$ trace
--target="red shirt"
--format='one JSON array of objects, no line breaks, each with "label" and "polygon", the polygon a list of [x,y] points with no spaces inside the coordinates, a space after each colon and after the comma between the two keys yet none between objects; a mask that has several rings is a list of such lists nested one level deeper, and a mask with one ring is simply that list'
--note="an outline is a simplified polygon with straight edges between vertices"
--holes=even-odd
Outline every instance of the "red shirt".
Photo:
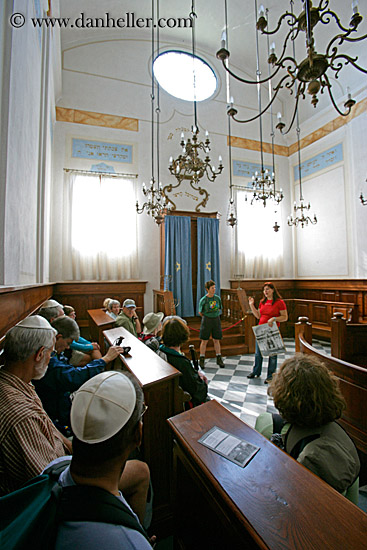
[{"label": "red shirt", "polygon": [[[260,316],[259,325],[267,323],[270,318],[280,316],[280,311],[286,310],[286,305],[284,301],[279,299],[275,301],[275,304],[272,300],[268,300],[264,303],[260,302],[259,306]],[[278,327],[280,324],[278,321],[277,323]]]}]

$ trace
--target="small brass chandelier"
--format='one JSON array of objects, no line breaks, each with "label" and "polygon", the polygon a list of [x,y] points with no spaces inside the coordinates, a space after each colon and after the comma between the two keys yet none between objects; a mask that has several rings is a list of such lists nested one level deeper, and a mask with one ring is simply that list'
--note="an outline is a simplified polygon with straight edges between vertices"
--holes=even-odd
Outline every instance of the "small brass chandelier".
[{"label": "small brass chandelier", "polygon": [[[311,208],[310,201],[305,205],[302,190],[302,172],[301,163],[300,140],[300,131],[298,115],[298,109],[297,112],[297,126],[296,130],[297,134],[298,150],[298,167],[300,190],[300,203],[298,206],[295,200],[293,210],[293,216],[292,214],[288,216],[287,222],[289,226],[296,226],[300,225],[302,229],[309,224],[315,225],[317,223],[317,219],[315,213],[312,220],[308,213]],[[296,214],[300,211],[300,215]]]},{"label": "small brass chandelier", "polygon": [[[143,194],[147,199],[140,208],[137,200],[136,203],[136,210],[138,214],[143,213],[145,209],[147,214],[152,216],[158,226],[163,222],[165,213],[170,210],[170,206],[163,192],[163,187],[159,177],[159,117],[160,113],[159,96],[159,84],[157,84],[157,107],[154,109],[156,99],[155,90],[153,69],[154,51],[154,31],[155,25],[152,25],[152,59],[151,100],[151,177],[149,187],[142,183],[142,190]],[[154,175],[154,157],[155,153],[154,134],[154,125],[155,115],[157,124],[157,144],[156,148],[157,160],[157,184]],[[152,0],[152,21],[154,21],[154,0]],[[159,28],[157,24],[157,42],[159,51]],[[159,18],[159,0],[157,0],[157,18]]]},{"label": "small brass chandelier", "polygon": [[[359,197],[361,202],[363,206],[367,205],[367,199],[364,198],[362,191],[361,192],[360,197]],[[366,181],[367,183],[367,178]]]},{"label": "small brass chandelier", "polygon": [[238,223],[236,206],[234,200],[233,192],[232,171],[232,155],[231,132],[231,120],[228,115],[228,133],[229,165],[230,173],[229,184],[230,198],[228,206],[227,216],[226,221],[226,225],[227,225],[233,228]]},{"label": "small brass chandelier", "polygon": [[[271,175],[268,169],[264,169],[263,146],[263,132],[261,110],[261,86],[260,82],[261,76],[259,54],[259,46],[258,35],[259,31],[257,28],[256,33],[256,57],[257,71],[256,71],[258,83],[257,89],[258,93],[259,124],[260,142],[260,153],[261,163],[260,172],[256,171],[252,178],[253,197],[251,203],[251,204],[255,201],[262,201],[264,208],[269,199],[277,204],[281,202],[284,197],[282,190],[276,191],[275,170],[274,147],[274,137],[272,117],[272,112],[271,115],[272,151],[273,157],[273,170]],[[255,8],[257,5],[256,0],[255,1]],[[231,117],[231,112],[227,114]],[[271,95],[271,90],[269,90],[269,94]]]},{"label": "small brass chandelier", "polygon": [[[191,136],[186,139],[184,133],[181,134],[181,154],[175,159],[170,156],[168,169],[178,182],[176,185],[171,184],[163,188],[163,193],[174,210],[177,206],[167,197],[167,193],[171,192],[173,188],[177,188],[184,180],[188,180],[192,189],[199,192],[200,196],[204,196],[203,200],[197,205],[195,210],[199,212],[201,206],[205,207],[209,197],[208,191],[200,186],[200,181],[205,175],[210,182],[214,182],[216,178],[223,171],[222,157],[219,155],[219,164],[217,169],[213,164],[209,156],[210,148],[210,142],[208,130],[205,133],[205,141],[200,141],[199,136],[199,130],[197,118],[197,109],[194,60],[195,60],[195,20],[197,16],[195,12],[194,2],[192,2],[190,17],[192,21],[192,47],[193,69],[194,95],[194,123],[191,130]],[[203,159],[199,154],[204,153]]]},{"label": "small brass chandelier", "polygon": [[[355,36],[359,25],[363,19],[358,10],[358,2],[354,0],[352,4],[352,13],[348,28],[342,25],[338,15],[329,8],[329,0],[320,0],[317,7],[313,6],[311,0],[302,0],[303,10],[298,17],[293,12],[294,0],[290,0],[291,11],[287,11],[281,15],[274,30],[267,30],[268,24],[264,7],[260,6],[256,27],[263,35],[272,36],[277,34],[285,21],[289,28],[282,46],[280,56],[276,55],[274,42],[271,46],[268,62],[272,68],[272,72],[267,78],[252,80],[241,78],[232,71],[226,62],[231,54],[224,43],[216,55],[222,62],[224,69],[240,82],[251,85],[258,85],[267,82],[277,75],[281,77],[273,89],[275,93],[267,105],[255,116],[246,120],[236,119],[237,111],[229,113],[236,122],[245,123],[253,121],[266,112],[274,101],[281,89],[288,89],[295,97],[295,106],[288,131],[290,130],[295,120],[295,116],[300,97],[305,100],[306,92],[311,96],[311,103],[315,108],[318,102],[318,93],[328,92],[332,105],[341,116],[347,116],[356,102],[349,94],[344,104],[344,112],[339,108],[333,96],[330,76],[337,79],[341,70],[345,65],[351,65],[356,69],[366,74],[367,70],[357,63],[358,56],[353,57],[338,51],[343,43],[351,44],[367,39],[367,34]],[[317,52],[314,31],[317,25],[329,25],[331,21],[335,22],[340,31],[330,40],[323,55]],[[288,44],[294,43],[301,34],[305,32],[307,56],[302,60],[298,61],[287,52]],[[255,9],[257,15],[257,4],[255,0]]]}]

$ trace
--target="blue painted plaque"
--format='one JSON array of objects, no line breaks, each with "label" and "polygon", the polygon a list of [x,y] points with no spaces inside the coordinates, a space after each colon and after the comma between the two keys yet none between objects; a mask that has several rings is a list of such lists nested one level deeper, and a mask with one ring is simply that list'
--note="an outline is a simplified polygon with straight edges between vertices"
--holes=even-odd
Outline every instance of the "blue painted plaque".
[{"label": "blue painted plaque", "polygon": [[101,163],[93,165],[92,164],[91,170],[92,172],[103,173],[116,173],[114,167],[105,163]]},{"label": "blue painted plaque", "polygon": [[[339,144],[311,158],[306,161],[301,163],[301,172],[302,178],[309,176],[333,165],[343,161],[343,146],[341,142]],[[299,165],[297,164],[294,168],[294,180],[296,183],[299,179]]]},{"label": "blue painted plaque", "polygon": [[126,145],[102,142],[87,140],[72,138],[72,157],[78,158],[91,159],[99,161],[108,161],[126,163],[132,163],[132,145]]},{"label": "blue painted plaque", "polygon": [[[251,180],[256,171],[260,174],[261,165],[259,164],[248,162],[243,161],[233,160],[233,175],[245,178]],[[264,165],[265,170],[267,169],[272,174],[272,166],[268,165]]]}]

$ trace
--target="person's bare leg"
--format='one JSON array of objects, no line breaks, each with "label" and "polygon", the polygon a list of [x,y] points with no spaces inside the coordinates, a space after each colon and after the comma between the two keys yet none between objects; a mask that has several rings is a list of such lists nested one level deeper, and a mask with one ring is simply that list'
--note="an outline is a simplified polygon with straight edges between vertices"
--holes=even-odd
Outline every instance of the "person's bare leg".
[{"label": "person's bare leg", "polygon": [[125,465],[125,467],[120,479],[119,488],[125,498],[142,523],[144,519],[146,506],[147,496],[149,486],[150,474],[148,465],[144,462],[137,460],[128,460]]},{"label": "person's bare leg", "polygon": [[200,356],[205,356],[208,340],[201,340],[200,343]]},{"label": "person's bare leg", "polygon": [[216,354],[217,355],[221,355],[221,351],[220,340],[214,339],[213,337],[213,342]]}]

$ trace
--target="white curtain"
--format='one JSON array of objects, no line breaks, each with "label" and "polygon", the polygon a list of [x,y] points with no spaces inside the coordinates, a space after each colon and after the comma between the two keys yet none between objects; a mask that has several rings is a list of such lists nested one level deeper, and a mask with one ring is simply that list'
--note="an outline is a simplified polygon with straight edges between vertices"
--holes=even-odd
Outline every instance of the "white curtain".
[{"label": "white curtain", "polygon": [[238,223],[235,236],[233,269],[235,273],[241,274],[246,278],[274,278],[283,276],[283,245],[282,228],[277,233],[272,228],[277,219],[278,225],[281,220],[280,211],[280,206],[268,201],[266,208],[261,201],[255,201],[251,204],[252,195],[249,194],[246,202],[246,192],[237,190],[237,213]]},{"label": "white curtain", "polygon": [[63,279],[82,280],[105,280],[137,278],[138,269],[137,262],[137,235],[134,185],[132,180],[124,178],[118,178],[96,175],[81,175],[69,173],[65,175],[64,188],[64,200],[62,216],[62,263]]}]

